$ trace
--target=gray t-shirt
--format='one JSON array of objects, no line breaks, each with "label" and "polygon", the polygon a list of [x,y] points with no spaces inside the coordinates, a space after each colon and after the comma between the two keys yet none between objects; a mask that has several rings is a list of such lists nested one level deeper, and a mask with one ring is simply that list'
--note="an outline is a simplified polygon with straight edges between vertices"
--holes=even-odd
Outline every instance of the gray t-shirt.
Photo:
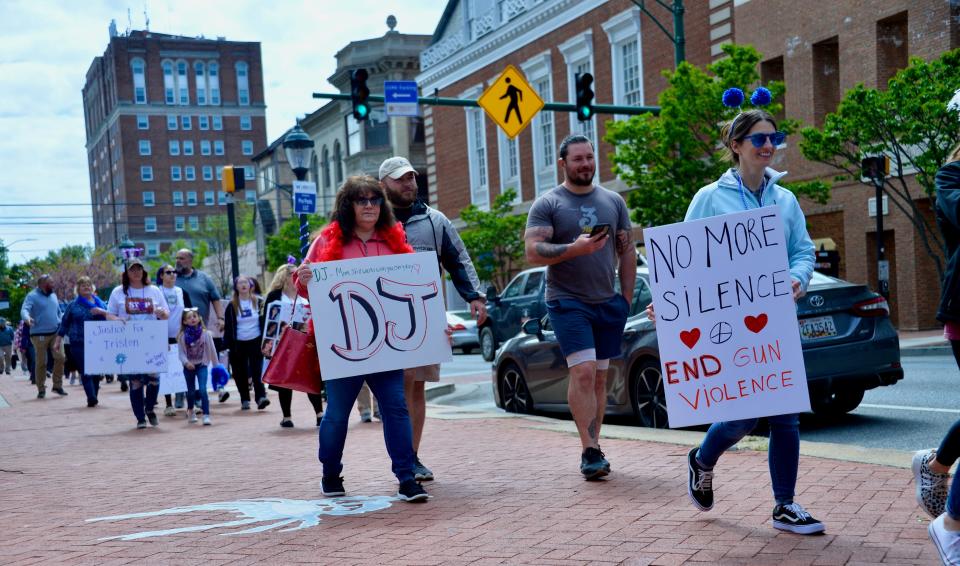
[{"label": "gray t-shirt", "polygon": [[615,294],[614,281],[617,258],[615,239],[617,231],[631,229],[628,209],[623,198],[616,192],[597,186],[589,194],[577,195],[561,185],[536,199],[529,212],[526,228],[541,227],[553,227],[553,235],[549,243],[567,244],[572,243],[584,232],[588,232],[597,224],[610,224],[611,228],[606,245],[595,253],[578,257],[548,266],[547,273],[546,300],[572,298],[588,303],[598,303],[608,300]]},{"label": "gray t-shirt", "polygon": [[219,292],[213,280],[205,273],[194,268],[192,274],[189,276],[178,275],[175,285],[181,288],[189,296],[192,306],[198,308],[201,320],[206,321],[208,320],[211,303],[213,300],[219,301],[221,297]]}]

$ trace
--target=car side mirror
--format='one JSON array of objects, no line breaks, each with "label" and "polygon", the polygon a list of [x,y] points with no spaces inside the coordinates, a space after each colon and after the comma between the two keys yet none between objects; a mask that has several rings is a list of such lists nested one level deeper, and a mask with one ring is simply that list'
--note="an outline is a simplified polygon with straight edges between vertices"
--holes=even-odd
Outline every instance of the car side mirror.
[{"label": "car side mirror", "polygon": [[486,291],[486,297],[488,302],[497,303],[499,299],[496,288],[495,286],[489,286]]},{"label": "car side mirror", "polygon": [[525,334],[530,335],[542,336],[542,329],[541,324],[539,319],[529,319],[522,325],[522,329]]}]

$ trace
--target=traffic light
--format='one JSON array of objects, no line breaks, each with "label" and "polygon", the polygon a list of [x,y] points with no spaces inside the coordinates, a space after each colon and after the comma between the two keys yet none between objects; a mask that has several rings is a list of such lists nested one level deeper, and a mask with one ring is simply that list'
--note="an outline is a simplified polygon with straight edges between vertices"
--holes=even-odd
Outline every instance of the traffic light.
[{"label": "traffic light", "polygon": [[351,71],[351,98],[353,109],[353,116],[358,121],[363,121],[368,118],[370,111],[368,99],[370,91],[366,83],[368,76],[367,70],[362,69]]},{"label": "traffic light", "polygon": [[238,190],[243,190],[245,187],[245,171],[244,167],[237,167],[230,165],[223,167],[222,174],[222,188],[225,193],[231,194]]},{"label": "traffic light", "polygon": [[594,98],[594,93],[592,89],[593,77],[590,73],[578,73],[575,75],[576,95],[576,113],[579,121],[587,121],[591,119],[593,115],[593,109],[592,102]]}]

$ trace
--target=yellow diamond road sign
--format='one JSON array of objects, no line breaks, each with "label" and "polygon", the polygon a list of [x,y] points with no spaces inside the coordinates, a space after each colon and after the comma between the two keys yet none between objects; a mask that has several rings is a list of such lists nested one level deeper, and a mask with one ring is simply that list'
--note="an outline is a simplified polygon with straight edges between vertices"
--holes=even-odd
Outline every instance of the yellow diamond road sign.
[{"label": "yellow diamond road sign", "polygon": [[544,103],[533,88],[528,84],[522,74],[513,65],[508,65],[504,71],[486,90],[477,101],[487,114],[506,134],[511,139],[515,138],[529,123],[532,119],[543,107]]}]

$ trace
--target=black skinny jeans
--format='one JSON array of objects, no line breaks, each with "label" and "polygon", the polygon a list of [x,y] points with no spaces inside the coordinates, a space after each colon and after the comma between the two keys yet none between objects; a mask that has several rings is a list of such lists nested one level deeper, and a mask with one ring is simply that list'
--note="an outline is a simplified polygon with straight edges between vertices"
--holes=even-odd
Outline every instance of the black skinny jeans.
[{"label": "black skinny jeans", "polygon": [[263,359],[260,347],[260,337],[252,340],[240,341],[235,341],[230,349],[229,356],[231,367],[241,400],[245,402],[250,401],[249,390],[249,380],[252,378],[256,401],[268,397],[261,379]]},{"label": "black skinny jeans", "polygon": [[[277,392],[282,412],[283,418],[290,418],[291,416],[292,390],[275,386]],[[307,395],[314,409],[315,413],[320,414],[323,410],[323,402],[321,394],[307,394]]]},{"label": "black skinny jeans", "polygon": [[[937,451],[936,460],[946,466],[951,466],[960,456],[960,420],[957,420],[952,426],[942,441],[940,446]],[[954,356],[959,368],[960,368],[960,340],[950,340],[951,346]]]}]

